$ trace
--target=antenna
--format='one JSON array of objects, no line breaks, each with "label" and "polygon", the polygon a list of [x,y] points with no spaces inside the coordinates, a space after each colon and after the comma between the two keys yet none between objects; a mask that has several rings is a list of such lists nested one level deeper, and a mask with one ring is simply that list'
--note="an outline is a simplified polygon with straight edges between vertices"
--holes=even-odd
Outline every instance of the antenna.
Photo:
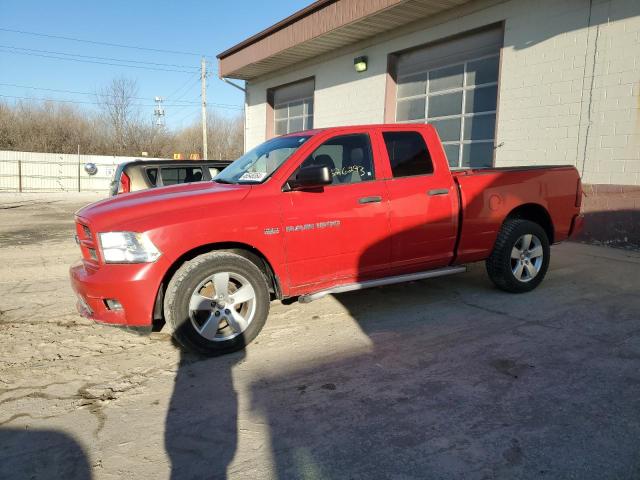
[{"label": "antenna", "polygon": [[156,95],[155,100],[156,105],[154,109],[154,117],[156,117],[155,125],[161,127],[165,126],[165,111],[163,106],[164,98]]}]

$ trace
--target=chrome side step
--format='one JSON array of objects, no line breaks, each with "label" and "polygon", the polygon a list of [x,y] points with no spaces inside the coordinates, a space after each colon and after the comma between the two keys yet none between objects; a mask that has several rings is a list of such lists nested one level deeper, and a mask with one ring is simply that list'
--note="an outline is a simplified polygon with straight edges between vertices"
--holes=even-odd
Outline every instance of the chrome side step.
[{"label": "chrome side step", "polygon": [[324,297],[330,294],[341,293],[369,288],[425,279],[466,272],[467,266],[457,266],[455,267],[448,267],[409,274],[395,276],[372,280],[339,286],[309,294],[302,295],[297,299],[301,303],[309,303],[313,301]]}]

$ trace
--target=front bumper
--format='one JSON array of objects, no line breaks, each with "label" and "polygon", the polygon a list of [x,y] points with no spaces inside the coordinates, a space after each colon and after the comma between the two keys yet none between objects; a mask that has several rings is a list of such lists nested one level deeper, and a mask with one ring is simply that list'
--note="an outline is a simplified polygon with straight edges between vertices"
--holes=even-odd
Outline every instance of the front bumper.
[{"label": "front bumper", "polygon": [[[164,270],[162,265],[158,263],[134,264],[112,264],[102,265],[98,268],[87,266],[81,261],[70,268],[71,285],[78,298],[77,305],[78,312],[85,317],[101,323],[130,328],[137,331],[151,329],[155,301],[161,281]],[[122,309],[109,309],[106,303],[107,299],[117,300],[121,305]]]}]

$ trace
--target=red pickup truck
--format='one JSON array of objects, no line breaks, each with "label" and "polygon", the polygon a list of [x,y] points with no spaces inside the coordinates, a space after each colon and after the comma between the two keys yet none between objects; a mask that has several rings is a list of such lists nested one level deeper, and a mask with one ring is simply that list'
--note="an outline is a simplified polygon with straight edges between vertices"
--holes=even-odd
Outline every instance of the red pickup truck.
[{"label": "red pickup truck", "polygon": [[436,131],[430,125],[380,125],[321,129],[291,134],[266,141],[231,164],[211,181],[177,185],[121,195],[86,206],[76,214],[77,239],[84,258],[69,271],[81,313],[95,321],[147,330],[157,321],[165,321],[182,347],[212,356],[241,349],[258,335],[267,319],[271,299],[297,299],[304,304],[327,294],[463,272],[467,263],[485,260],[489,277],[499,288],[511,292],[530,292],[543,280],[549,264],[550,244],[563,241],[581,228],[581,181],[574,166],[524,167],[451,171]]}]

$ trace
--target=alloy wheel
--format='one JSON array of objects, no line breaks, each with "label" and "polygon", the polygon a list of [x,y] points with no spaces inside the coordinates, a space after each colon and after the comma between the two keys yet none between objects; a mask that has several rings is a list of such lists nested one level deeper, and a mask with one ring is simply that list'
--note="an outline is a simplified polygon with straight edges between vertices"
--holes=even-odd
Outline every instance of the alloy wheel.
[{"label": "alloy wheel", "polygon": [[226,341],[236,337],[246,330],[254,318],[256,309],[256,293],[250,282],[242,275],[232,272],[219,272],[209,276],[199,283],[192,293],[189,305],[189,315],[194,328],[204,338],[211,341]]},{"label": "alloy wheel", "polygon": [[513,247],[511,253],[511,267],[513,275],[518,281],[525,282],[529,282],[538,275],[542,267],[544,254],[542,243],[536,235],[530,234],[525,234],[518,238]]}]

